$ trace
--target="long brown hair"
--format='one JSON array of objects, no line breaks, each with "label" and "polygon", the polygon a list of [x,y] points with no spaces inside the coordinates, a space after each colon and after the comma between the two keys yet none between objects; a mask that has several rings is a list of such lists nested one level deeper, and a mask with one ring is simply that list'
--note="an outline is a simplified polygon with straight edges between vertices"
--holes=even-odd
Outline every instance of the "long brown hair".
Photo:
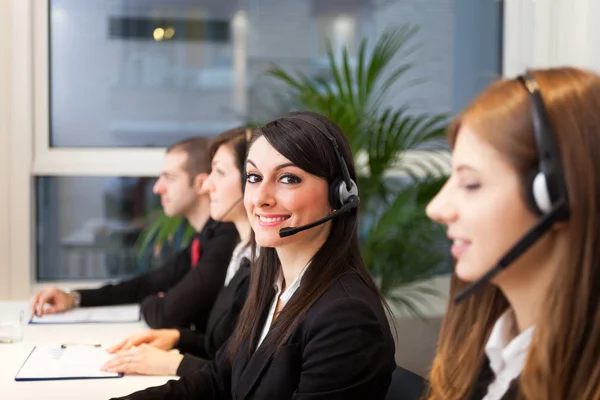
[{"label": "long brown hair", "polygon": [[[269,346],[273,354],[284,344],[298,324],[300,319],[336,279],[349,271],[353,271],[360,276],[370,290],[384,301],[366,268],[360,254],[357,230],[357,208],[334,218],[327,240],[315,255],[305,273],[297,293],[286,305],[277,318],[277,322],[267,340],[275,346]],[[255,131],[250,146],[258,138],[262,136],[281,154],[300,168],[331,183],[334,179],[342,176],[342,170],[332,144],[322,132],[312,124],[303,119],[289,118],[299,114],[308,120],[312,119],[326,127],[330,135],[334,137],[348,168],[351,178],[356,182],[356,174],[352,156],[347,140],[337,125],[323,116],[310,112],[290,113],[279,119],[270,122]],[[249,295],[242,310],[235,330],[229,342],[228,355],[231,360],[246,341],[249,345],[248,353],[252,355],[263,327],[261,323],[264,311],[268,309],[275,294],[274,284],[280,272],[280,264],[275,248],[261,248],[257,261],[253,263],[250,279]]]},{"label": "long brown hair", "polygon": [[[551,121],[556,132],[570,198],[571,218],[565,225],[563,233],[568,249],[551,285],[543,311],[536,321],[536,328],[525,366],[520,377],[520,397],[527,399],[563,400],[568,399],[600,399],[600,116],[600,76],[588,71],[572,68],[556,68],[534,71]],[[493,285],[489,284],[481,290],[460,304],[449,303],[440,334],[437,352],[430,375],[431,388],[428,399],[463,400],[467,397],[476,380],[484,358],[484,347],[494,324],[509,304],[502,292]],[[538,161],[530,107],[526,91],[517,79],[505,79],[490,85],[449,127],[449,141],[453,146],[461,126],[465,124],[499,151],[509,161],[525,182]],[[450,293],[451,297],[466,285],[453,274]]]},{"label": "long brown hair", "polygon": [[227,146],[234,153],[235,164],[239,171],[243,174],[247,152],[248,144],[248,137],[251,130],[244,127],[237,127],[221,133],[212,140],[208,152],[209,160],[209,166],[219,148],[223,145]]}]

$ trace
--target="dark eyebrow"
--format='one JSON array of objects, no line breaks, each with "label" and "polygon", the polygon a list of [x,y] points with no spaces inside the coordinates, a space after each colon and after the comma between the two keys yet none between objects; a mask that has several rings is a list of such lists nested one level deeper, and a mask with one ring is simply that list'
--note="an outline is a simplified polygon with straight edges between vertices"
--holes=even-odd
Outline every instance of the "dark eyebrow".
[{"label": "dark eyebrow", "polygon": [[[282,168],[291,167],[298,167],[293,163],[290,162],[288,163],[281,164],[275,167],[275,170],[284,169]],[[251,164],[253,166],[258,169],[258,168],[254,162],[252,160],[248,159],[247,158],[247,163]]]}]

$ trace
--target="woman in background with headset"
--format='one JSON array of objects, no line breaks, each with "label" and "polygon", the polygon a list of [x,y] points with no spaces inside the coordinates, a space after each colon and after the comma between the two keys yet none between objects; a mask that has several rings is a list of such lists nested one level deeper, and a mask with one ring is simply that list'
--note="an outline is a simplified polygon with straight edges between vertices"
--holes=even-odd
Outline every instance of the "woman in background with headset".
[{"label": "woman in background with headset", "polygon": [[450,126],[449,139],[453,149],[451,178],[426,210],[430,218],[447,225],[456,262],[451,285],[451,294],[462,293],[449,305],[442,327],[438,349],[431,373],[430,400],[499,399],[587,400],[600,398],[600,79],[595,73],[572,68],[529,71],[523,77],[499,81],[483,92]]},{"label": "woman in background with headset", "polygon": [[247,179],[244,201],[256,243],[261,246],[260,256],[252,266],[249,295],[234,332],[228,343],[219,350],[213,362],[194,375],[124,397],[128,399],[190,398],[283,400],[288,399],[363,399],[384,400],[395,366],[394,353],[395,347],[380,295],[361,258],[357,234],[358,190],[352,156],[347,141],[337,126],[321,115],[305,112],[289,114],[256,130],[250,145],[246,166]]},{"label": "woman in background with headset", "polygon": [[[238,128],[223,133],[213,139],[209,152],[211,163],[211,171],[203,185],[210,198],[210,213],[212,218],[218,221],[233,222],[241,240],[235,248],[226,272],[224,285],[221,289],[209,314],[206,331],[201,332],[188,329],[167,329],[149,330],[130,337],[108,350],[116,355],[103,366],[106,371],[133,374],[156,375],[189,375],[200,369],[213,358],[217,350],[227,341],[231,334],[248,293],[250,266],[250,246],[251,227],[242,200],[244,181],[243,173],[250,131],[243,128]],[[169,351],[176,347],[182,354]]]}]

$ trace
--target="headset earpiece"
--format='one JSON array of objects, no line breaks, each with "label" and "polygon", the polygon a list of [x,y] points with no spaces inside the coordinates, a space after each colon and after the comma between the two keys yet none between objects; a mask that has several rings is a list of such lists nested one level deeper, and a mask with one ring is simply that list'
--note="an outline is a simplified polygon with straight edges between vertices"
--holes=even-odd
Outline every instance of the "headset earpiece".
[{"label": "headset earpiece", "polygon": [[529,191],[530,205],[535,213],[539,216],[549,213],[552,208],[552,203],[547,183],[546,176],[541,172],[531,174],[529,185]]},{"label": "headset earpiece", "polygon": [[[342,172],[341,176],[333,180],[329,187],[329,201],[331,206],[334,210],[338,210],[348,203],[350,198],[354,195],[358,200],[358,187],[355,181],[351,179],[346,162],[341,154],[339,147],[334,137],[328,132],[327,128],[322,123],[315,119],[299,115],[294,115],[286,117],[290,119],[298,119],[310,124],[323,134],[332,144]],[[349,183],[350,188],[349,189],[347,183]]]},{"label": "headset earpiece", "polygon": [[341,176],[332,182],[329,188],[329,198],[330,204],[333,209],[339,209],[347,203],[351,196],[358,196],[358,189],[356,183],[351,179],[351,187],[349,191],[344,179]]},{"label": "headset earpiece", "polygon": [[540,173],[538,169],[533,170],[526,176],[526,180],[524,184],[524,192],[526,203],[530,211],[534,213],[537,217],[543,216],[544,212],[540,208],[537,203],[536,197],[534,193],[534,182],[536,178]]}]

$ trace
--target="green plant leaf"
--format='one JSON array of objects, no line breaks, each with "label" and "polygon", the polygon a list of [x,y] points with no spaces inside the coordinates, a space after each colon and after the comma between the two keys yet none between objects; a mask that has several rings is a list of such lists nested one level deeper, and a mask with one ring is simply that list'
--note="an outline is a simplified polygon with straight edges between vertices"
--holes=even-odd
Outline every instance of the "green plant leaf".
[{"label": "green plant leaf", "polygon": [[172,244],[172,239],[178,230],[185,224],[185,229],[181,241],[176,249],[182,249],[188,244],[195,231],[191,225],[182,217],[167,217],[161,209],[152,211],[146,218],[147,227],[135,243],[138,250],[138,258],[142,257],[149,248],[154,248],[158,246],[164,246],[167,242]]}]

